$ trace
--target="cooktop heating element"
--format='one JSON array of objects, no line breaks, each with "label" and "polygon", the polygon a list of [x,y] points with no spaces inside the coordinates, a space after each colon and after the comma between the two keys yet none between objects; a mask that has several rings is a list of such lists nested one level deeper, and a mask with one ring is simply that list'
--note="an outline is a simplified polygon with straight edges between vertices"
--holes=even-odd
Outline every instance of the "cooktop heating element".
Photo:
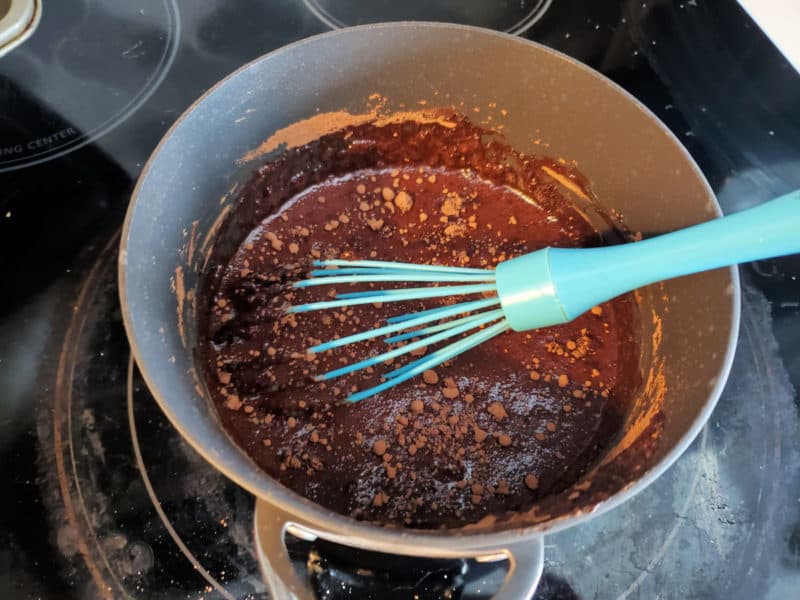
[{"label": "cooktop heating element", "polygon": [[147,0],[134,3],[107,1],[61,0],[57,2],[47,2],[35,35],[0,62],[0,172],[24,167],[56,158],[92,142],[134,114],[158,87],[169,72],[177,50],[180,33],[180,20],[175,0]]}]

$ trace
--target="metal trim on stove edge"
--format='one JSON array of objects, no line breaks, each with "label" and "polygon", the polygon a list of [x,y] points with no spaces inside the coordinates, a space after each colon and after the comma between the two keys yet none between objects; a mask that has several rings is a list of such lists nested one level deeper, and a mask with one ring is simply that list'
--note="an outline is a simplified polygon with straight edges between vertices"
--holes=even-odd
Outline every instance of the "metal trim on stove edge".
[{"label": "metal trim on stove edge", "polygon": [[0,20],[0,57],[5,55],[28,39],[33,33],[39,24],[42,13],[42,7],[41,0],[12,0],[7,13]]}]

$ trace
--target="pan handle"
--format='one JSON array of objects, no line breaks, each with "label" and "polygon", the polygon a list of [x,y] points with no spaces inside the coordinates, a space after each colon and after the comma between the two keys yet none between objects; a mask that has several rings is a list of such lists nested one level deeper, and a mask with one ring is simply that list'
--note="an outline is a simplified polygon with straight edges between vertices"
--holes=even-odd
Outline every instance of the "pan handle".
[{"label": "pan handle", "polygon": [[493,595],[493,600],[510,600],[531,599],[535,592],[543,572],[544,562],[544,536],[538,536],[534,538],[508,545],[500,552],[500,556],[478,556],[474,558],[480,562],[488,562],[500,559],[507,559],[509,563],[509,569],[501,588]]},{"label": "pan handle", "polygon": [[[256,499],[254,536],[257,554],[263,576],[274,600],[314,600],[315,596],[307,581],[299,576],[291,562],[285,543],[285,537],[287,533],[308,541],[327,536],[297,522],[296,517],[261,499]],[[516,600],[532,598],[542,574],[544,563],[544,537],[538,537],[512,543],[492,551],[460,551],[456,548],[447,556],[453,558],[471,557],[480,562],[493,562],[508,559],[509,569],[503,584],[494,596],[494,600]]]},{"label": "pan handle", "polygon": [[293,566],[285,544],[285,537],[287,533],[311,542],[318,537],[316,533],[297,524],[292,516],[281,509],[256,497],[254,538],[258,560],[264,579],[270,590],[270,597],[276,600],[315,600],[315,596],[307,582],[299,577]]}]

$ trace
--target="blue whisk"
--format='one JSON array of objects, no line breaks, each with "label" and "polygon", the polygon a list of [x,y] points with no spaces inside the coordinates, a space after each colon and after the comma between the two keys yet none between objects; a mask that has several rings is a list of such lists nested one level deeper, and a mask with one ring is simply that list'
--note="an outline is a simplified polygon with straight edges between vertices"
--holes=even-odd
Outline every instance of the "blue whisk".
[{"label": "blue whisk", "polygon": [[433,347],[454,337],[459,339],[384,375],[383,383],[348,396],[348,401],[356,402],[408,380],[508,330],[522,331],[568,322],[594,306],[629,291],[659,281],[739,263],[800,252],[800,190],[747,210],[640,242],[590,249],[547,248],[499,263],[495,270],[392,262],[328,260],[313,262],[317,267],[337,267],[312,270],[310,278],[293,284],[298,288],[335,284],[390,282],[414,282],[434,284],[430,286],[342,293],[331,300],[293,306],[289,310],[295,313],[373,303],[396,302],[442,297],[495,294],[493,296],[390,318],[385,326],[320,344],[308,350],[317,353],[384,335],[388,344],[411,341],[375,356],[317,376],[321,382],[378,364],[422,348]]}]

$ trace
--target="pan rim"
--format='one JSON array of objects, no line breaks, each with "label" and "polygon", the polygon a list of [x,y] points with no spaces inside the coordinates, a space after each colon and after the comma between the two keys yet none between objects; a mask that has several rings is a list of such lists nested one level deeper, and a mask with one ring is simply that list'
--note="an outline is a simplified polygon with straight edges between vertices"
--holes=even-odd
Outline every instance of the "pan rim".
[{"label": "pan rim", "polygon": [[[603,75],[570,56],[539,43],[508,34],[474,26],[422,21],[400,21],[364,25],[326,32],[296,41],[260,56],[233,71],[207,90],[184,111],[165,133],[143,167],[132,192],[121,232],[118,265],[118,284],[122,317],[132,355],[149,390],[172,425],[198,454],[232,481],[257,497],[296,518],[296,523],[332,538],[345,538],[350,546],[392,553],[433,557],[463,555],[506,547],[511,539],[519,541],[572,527],[615,508],[647,487],[667,470],[686,450],[703,428],[717,404],[730,374],[739,334],[741,311],[741,287],[738,267],[727,268],[732,286],[731,324],[724,357],[715,383],[701,411],[680,438],[664,456],[633,482],[586,512],[579,514],[568,514],[550,521],[490,531],[459,528],[442,530],[392,529],[377,524],[364,522],[329,510],[290,490],[264,472],[256,482],[233,471],[184,428],[165,398],[166,394],[156,385],[137,342],[133,319],[127,299],[127,246],[141,188],[165,144],[195,109],[230,80],[262,62],[306,44],[365,30],[398,29],[450,29],[499,38],[549,54],[581,70],[598,82],[610,88],[637,108],[671,140],[704,188],[717,217],[722,214],[718,201],[704,175],[688,151],[673,133],[642,103],[626,90]],[[231,439],[231,444],[253,465],[253,461]],[[454,552],[452,541],[459,538],[459,548]]]}]

